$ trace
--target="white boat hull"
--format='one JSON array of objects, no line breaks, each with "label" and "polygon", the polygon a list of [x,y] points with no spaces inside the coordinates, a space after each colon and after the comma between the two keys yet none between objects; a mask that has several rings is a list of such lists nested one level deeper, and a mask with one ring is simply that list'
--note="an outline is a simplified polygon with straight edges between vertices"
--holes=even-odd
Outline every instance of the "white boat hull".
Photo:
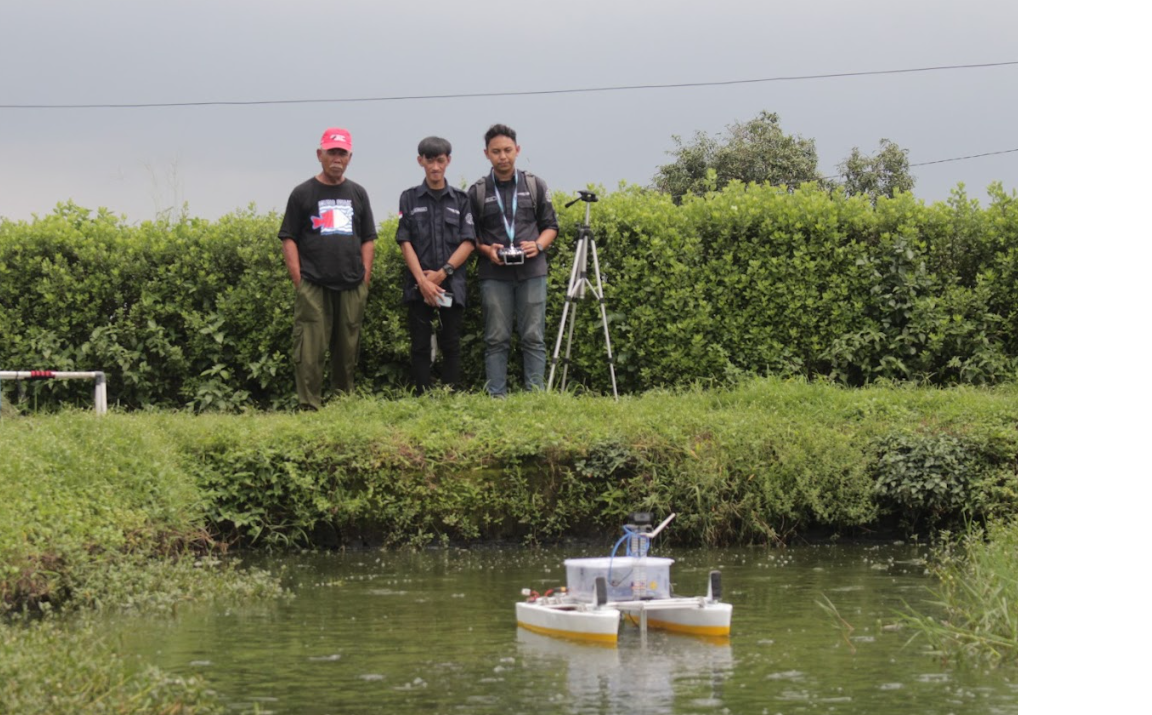
[{"label": "white boat hull", "polygon": [[617,642],[620,616],[634,625],[690,635],[712,637],[726,637],[730,635],[732,605],[698,598],[670,598],[638,601],[615,601],[599,607],[566,599],[560,599],[541,602],[521,602],[516,604],[517,622],[521,627],[540,634],[608,643]]},{"label": "white boat hull", "polygon": [[[674,632],[699,636],[726,637],[730,635],[732,605],[727,603],[711,602],[702,602],[696,599],[674,599],[643,602],[616,603],[612,605],[624,613],[625,619],[632,624],[639,626],[646,615],[647,627]],[[689,603],[677,604],[685,601]]]},{"label": "white boat hull", "polygon": [[542,604],[531,602],[517,602],[516,607],[517,621],[519,626],[531,631],[545,635],[614,644],[617,642],[620,618],[620,612],[611,607],[595,607],[589,604]]}]

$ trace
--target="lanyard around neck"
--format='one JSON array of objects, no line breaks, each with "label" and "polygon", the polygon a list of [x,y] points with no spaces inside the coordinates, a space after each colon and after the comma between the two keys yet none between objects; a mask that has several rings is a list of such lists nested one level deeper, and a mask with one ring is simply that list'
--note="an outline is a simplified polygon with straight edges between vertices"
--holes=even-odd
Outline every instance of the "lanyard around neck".
[{"label": "lanyard around neck", "polygon": [[509,246],[514,245],[515,225],[515,220],[518,202],[518,172],[514,171],[514,185],[512,203],[512,222],[507,217],[501,192],[493,169],[492,175],[496,197],[507,236],[509,240]]}]

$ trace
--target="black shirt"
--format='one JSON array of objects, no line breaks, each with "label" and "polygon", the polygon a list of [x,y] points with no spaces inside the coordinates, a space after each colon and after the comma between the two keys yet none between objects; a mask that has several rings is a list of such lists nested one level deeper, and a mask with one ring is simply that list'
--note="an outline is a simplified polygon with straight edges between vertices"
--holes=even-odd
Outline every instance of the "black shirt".
[{"label": "black shirt", "polygon": [[[415,251],[422,269],[435,271],[442,268],[463,241],[475,243],[476,237],[474,223],[467,194],[447,184],[444,190],[432,190],[424,182],[403,192],[400,198],[399,209],[400,219],[396,235],[397,243],[409,242]],[[454,305],[464,306],[466,297],[465,265],[457,266],[455,272],[442,287],[453,294]],[[410,271],[406,271],[402,299],[407,302],[424,300]]]},{"label": "black shirt", "polygon": [[294,240],[298,246],[303,280],[336,290],[356,289],[363,281],[365,273],[360,245],[377,238],[377,229],[367,194],[363,187],[348,179],[337,185],[324,184],[314,177],[296,187],[290,194],[278,238]]}]

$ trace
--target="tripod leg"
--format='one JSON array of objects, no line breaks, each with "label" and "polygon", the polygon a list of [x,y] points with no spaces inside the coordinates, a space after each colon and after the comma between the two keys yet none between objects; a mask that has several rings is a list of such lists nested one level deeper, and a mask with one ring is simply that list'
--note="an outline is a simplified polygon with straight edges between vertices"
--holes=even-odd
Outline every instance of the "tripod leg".
[{"label": "tripod leg", "polygon": [[561,391],[566,389],[568,370],[571,360],[571,354],[574,328],[576,321],[576,314],[578,306],[578,302],[572,302],[572,321],[569,325],[568,338],[564,361],[564,364],[560,386]]},{"label": "tripod leg", "polygon": [[553,352],[548,381],[548,390],[551,391],[554,381],[556,367],[559,357],[561,346],[563,341],[565,325],[567,321],[569,309],[572,304],[570,296],[566,294],[562,317],[559,325],[555,347]]},{"label": "tripod leg", "polygon": [[578,287],[576,295],[576,300],[582,300],[585,296],[585,286],[588,285],[587,276],[587,268],[588,246],[590,239],[590,233],[586,228],[581,228],[574,263],[576,270],[576,283]]},{"label": "tripod leg", "polygon": [[594,293],[599,300],[600,309],[606,344],[607,355],[614,398],[618,400],[618,395],[612,350],[610,340],[606,310],[606,303],[603,297],[603,291],[598,256],[594,240],[590,240],[591,250],[596,279],[596,289]]},{"label": "tripod leg", "polygon": [[[556,367],[564,335],[564,328],[568,317],[569,307],[573,308],[573,323],[575,314],[574,307],[577,292],[579,268],[580,264],[579,255],[583,249],[583,240],[579,240],[577,244],[576,253],[565,297],[565,302],[557,334],[557,338],[549,371],[548,390],[551,391],[554,381]],[[569,353],[571,339],[569,337]],[[564,375],[567,372],[565,367]]]},{"label": "tripod leg", "polygon": [[570,289],[572,297],[572,322],[569,326],[568,341],[561,381],[561,391],[566,390],[568,370],[571,364],[571,353],[578,303],[584,299],[586,287],[591,286],[587,280],[587,262],[590,233],[586,227],[581,227],[574,259],[574,282]]}]

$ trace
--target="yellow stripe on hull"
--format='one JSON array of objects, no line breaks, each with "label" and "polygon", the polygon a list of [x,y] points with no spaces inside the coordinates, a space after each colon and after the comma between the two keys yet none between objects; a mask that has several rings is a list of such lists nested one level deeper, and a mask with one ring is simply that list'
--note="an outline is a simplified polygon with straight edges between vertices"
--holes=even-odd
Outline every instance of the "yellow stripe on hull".
[{"label": "yellow stripe on hull", "polygon": [[554,629],[525,623],[518,620],[518,625],[526,630],[544,635],[571,639],[595,643],[608,644],[616,644],[617,640],[617,633],[591,633]]},{"label": "yellow stripe on hull", "polygon": [[[649,614],[647,622],[649,627],[679,633],[702,636],[725,637],[730,635],[730,625],[719,626],[715,625],[690,625],[660,620]],[[630,613],[624,613],[624,617],[633,625],[640,626],[640,617]]]}]

